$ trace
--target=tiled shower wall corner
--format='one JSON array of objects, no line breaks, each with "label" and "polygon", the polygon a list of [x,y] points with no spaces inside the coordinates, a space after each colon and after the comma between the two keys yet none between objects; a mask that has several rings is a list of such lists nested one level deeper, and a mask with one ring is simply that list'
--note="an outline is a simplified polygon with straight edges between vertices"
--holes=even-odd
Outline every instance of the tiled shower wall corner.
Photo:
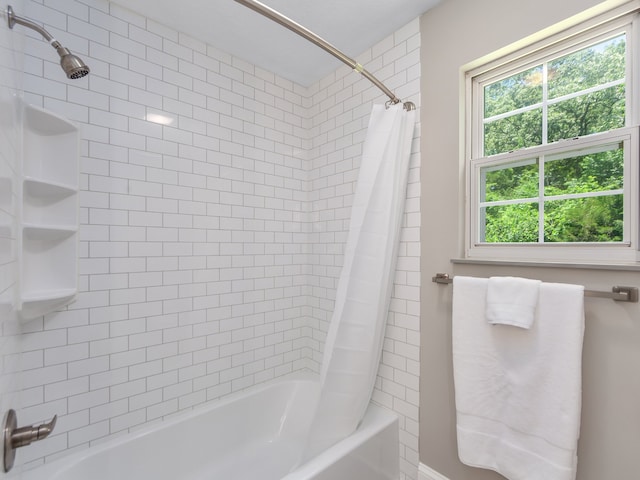
[{"label": "tiled shower wall corner", "polygon": [[[13,33],[3,24],[0,28],[0,353],[0,416],[10,408],[19,409],[21,399],[19,394],[21,377],[19,373],[20,367],[20,355],[12,352],[20,352],[20,336],[15,334],[19,323],[16,313],[12,308],[17,282],[16,272],[17,268],[17,211],[19,186],[18,182],[22,144],[22,125],[19,101],[21,97],[23,60],[20,53],[23,49],[24,40],[23,35]],[[22,8],[22,0],[17,0],[14,4],[16,8]],[[6,10],[6,2],[0,2],[0,9]],[[0,471],[0,479],[5,474]]]},{"label": "tiled shower wall corner", "polygon": [[[102,0],[27,0],[25,15],[41,20],[53,35],[88,62],[92,75],[77,81],[66,81],[49,46],[34,35],[26,34],[25,100],[70,118],[81,128],[81,294],[68,309],[24,324],[23,380],[27,407],[21,411],[21,423],[38,422],[60,414],[57,434],[21,453],[21,461],[36,465],[237,390],[298,369],[318,368],[337,283],[361,148],[372,102],[385,101],[380,92],[345,66],[308,90],[191,38]],[[403,478],[417,479],[419,284],[419,158],[417,125],[394,295],[374,400],[400,413]],[[357,58],[402,98],[419,103],[419,24],[417,19]]]},{"label": "tiled shower wall corner", "polygon": [[[311,271],[310,280],[313,336],[311,345],[316,366],[321,362],[325,336],[330,322],[349,224],[351,205],[372,104],[381,102],[379,90],[346,67],[342,67],[311,89],[311,150],[312,168],[310,174],[312,202],[311,219]],[[420,126],[418,122],[415,128],[399,254],[382,358],[374,393],[374,401],[397,412],[400,418],[401,464],[403,478],[418,479],[419,332],[420,312],[419,296],[420,280],[420,159],[419,146]],[[419,22],[418,18],[358,57],[359,61],[401,98],[420,105],[420,41]]]}]

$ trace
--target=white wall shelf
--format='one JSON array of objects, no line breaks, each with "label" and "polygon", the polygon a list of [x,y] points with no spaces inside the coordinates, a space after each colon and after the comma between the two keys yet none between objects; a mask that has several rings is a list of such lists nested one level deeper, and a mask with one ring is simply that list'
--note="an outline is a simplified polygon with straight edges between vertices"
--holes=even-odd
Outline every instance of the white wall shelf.
[{"label": "white wall shelf", "polygon": [[79,222],[78,193],[79,178],[78,153],[79,140],[77,128],[67,120],[55,114],[31,105],[25,105],[24,119],[24,140],[21,191],[21,225],[18,230],[20,250],[18,255],[20,267],[18,309],[25,320],[45,314],[71,302],[77,293],[78,285],[78,226]]},{"label": "white wall shelf", "polygon": [[45,181],[38,179],[25,176],[23,179],[25,186],[28,189],[27,194],[35,198],[64,198],[73,195],[77,192],[77,186],[73,185],[68,185]]}]

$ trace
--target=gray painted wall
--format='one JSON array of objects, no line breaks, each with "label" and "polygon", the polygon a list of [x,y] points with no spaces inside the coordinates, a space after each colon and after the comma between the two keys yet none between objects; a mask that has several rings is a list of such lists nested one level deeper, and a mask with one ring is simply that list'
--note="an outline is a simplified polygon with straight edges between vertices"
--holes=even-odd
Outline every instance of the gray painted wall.
[{"label": "gray painted wall", "polygon": [[[469,265],[452,265],[450,259],[462,257],[463,171],[461,166],[459,121],[463,105],[461,93],[461,67],[589,9],[623,3],[619,1],[602,3],[595,0],[539,0],[535,2],[520,0],[486,0],[479,2],[464,0],[447,0],[422,17],[422,150],[423,160],[422,177],[421,344],[420,461],[452,480],[496,480],[504,477],[492,472],[465,466],[458,461],[455,434],[455,413],[451,350],[451,287],[434,284],[430,278],[437,272],[473,276],[514,275],[540,279],[544,281],[584,284],[589,289],[608,290],[614,284],[640,286],[640,273],[636,271]],[[640,441],[640,305],[588,298],[585,300],[586,322],[583,362],[583,402],[578,474],[578,480],[627,479],[637,478]]]}]

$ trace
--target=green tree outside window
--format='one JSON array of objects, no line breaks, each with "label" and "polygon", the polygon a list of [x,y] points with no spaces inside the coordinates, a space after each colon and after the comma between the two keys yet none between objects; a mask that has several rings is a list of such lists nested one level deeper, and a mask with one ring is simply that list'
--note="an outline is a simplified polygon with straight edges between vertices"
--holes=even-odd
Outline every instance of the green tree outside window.
[{"label": "green tree outside window", "polygon": [[[623,149],[615,144],[601,150],[543,162],[534,158],[529,164],[486,168],[483,173],[481,202],[490,203],[481,208],[481,241],[489,243],[556,242],[618,242],[623,240]],[[625,126],[626,36],[621,35],[535,66],[483,87],[483,152],[488,156],[608,131]],[[540,195],[545,197],[544,205],[539,202]],[[555,198],[568,195],[575,198]],[[503,202],[497,206],[490,202]]]}]

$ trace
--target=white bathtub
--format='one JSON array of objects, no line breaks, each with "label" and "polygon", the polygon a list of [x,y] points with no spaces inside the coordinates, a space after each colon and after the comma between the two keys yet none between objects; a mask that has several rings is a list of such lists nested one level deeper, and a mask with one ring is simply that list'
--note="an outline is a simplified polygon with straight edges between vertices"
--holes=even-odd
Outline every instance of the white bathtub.
[{"label": "white bathtub", "polygon": [[398,421],[394,413],[371,404],[363,421],[355,433],[291,472],[299,457],[309,419],[310,406],[316,397],[318,385],[314,378],[297,376],[251,389],[198,409],[47,464],[24,473],[23,480],[244,480],[352,480],[356,479],[379,480],[396,480],[399,475]]}]

